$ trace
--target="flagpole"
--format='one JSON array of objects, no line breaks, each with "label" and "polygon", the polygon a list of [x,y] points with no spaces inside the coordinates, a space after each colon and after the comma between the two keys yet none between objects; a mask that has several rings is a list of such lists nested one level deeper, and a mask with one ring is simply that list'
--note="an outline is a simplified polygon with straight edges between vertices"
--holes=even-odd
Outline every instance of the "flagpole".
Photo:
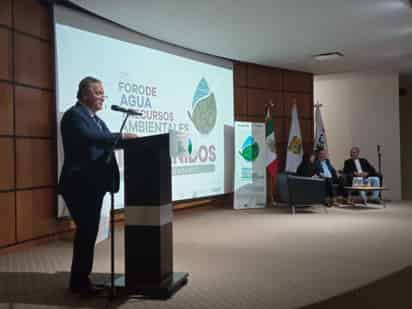
[{"label": "flagpole", "polygon": [[316,142],[317,134],[317,125],[318,120],[317,118],[317,114],[316,112],[318,108],[320,109],[323,105],[319,103],[319,101],[318,99],[316,104],[314,104],[315,115],[314,116],[314,134],[313,147],[312,147],[314,151],[317,151],[317,140]]},{"label": "flagpole", "polygon": [[[269,189],[268,196],[268,205],[272,206],[274,201],[273,193],[274,177],[269,173],[267,168],[266,167],[267,185]],[[275,106],[272,101],[273,100],[269,100],[269,103],[266,103],[265,106],[265,123],[266,121],[266,117],[269,109],[269,113],[270,117],[273,117],[271,112],[273,107]]]}]

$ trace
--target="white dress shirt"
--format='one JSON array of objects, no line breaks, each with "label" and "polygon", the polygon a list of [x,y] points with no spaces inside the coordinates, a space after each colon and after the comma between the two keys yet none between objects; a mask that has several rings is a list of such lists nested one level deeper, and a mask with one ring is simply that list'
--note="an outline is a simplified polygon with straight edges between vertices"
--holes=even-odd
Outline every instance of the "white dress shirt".
[{"label": "white dress shirt", "polygon": [[363,172],[359,159],[355,159],[354,162],[358,173],[363,173]]}]

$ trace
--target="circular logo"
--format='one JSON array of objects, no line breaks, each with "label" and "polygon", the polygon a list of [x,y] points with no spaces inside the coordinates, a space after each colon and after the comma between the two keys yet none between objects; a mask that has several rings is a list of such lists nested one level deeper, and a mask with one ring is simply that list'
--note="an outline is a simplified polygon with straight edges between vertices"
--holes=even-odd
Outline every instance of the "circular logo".
[{"label": "circular logo", "polygon": [[192,114],[188,110],[188,115],[198,132],[202,134],[208,134],[212,131],[215,126],[217,117],[217,107],[215,97],[213,93],[210,90],[206,79],[202,78],[199,83],[194,94],[192,102]]},{"label": "circular logo", "polygon": [[258,143],[254,140],[252,136],[248,136],[242,146],[242,148],[240,152],[239,152],[242,157],[247,161],[252,162],[256,160],[259,154],[259,147]]}]

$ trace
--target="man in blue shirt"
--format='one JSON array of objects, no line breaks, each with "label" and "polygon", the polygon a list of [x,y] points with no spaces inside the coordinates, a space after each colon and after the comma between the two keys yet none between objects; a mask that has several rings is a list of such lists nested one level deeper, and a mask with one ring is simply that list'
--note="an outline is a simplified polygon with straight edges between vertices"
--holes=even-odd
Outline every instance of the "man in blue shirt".
[{"label": "man in blue shirt", "polygon": [[327,200],[326,202],[328,206],[336,205],[336,193],[332,185],[338,183],[338,177],[335,169],[328,158],[328,154],[326,150],[320,150],[318,153],[318,158],[315,163],[315,173],[320,177],[325,179],[327,196]]}]

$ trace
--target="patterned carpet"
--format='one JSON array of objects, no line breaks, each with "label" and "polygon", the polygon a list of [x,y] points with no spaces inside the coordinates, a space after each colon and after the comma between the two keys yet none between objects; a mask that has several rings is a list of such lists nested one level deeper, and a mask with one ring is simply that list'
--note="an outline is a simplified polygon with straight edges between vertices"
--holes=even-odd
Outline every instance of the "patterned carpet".
[{"label": "patterned carpet", "polygon": [[[391,202],[386,209],[377,207],[363,208],[330,208],[328,215],[320,208],[307,209],[292,216],[287,210],[275,208],[271,209],[234,211],[229,209],[203,208],[178,211],[174,219],[174,271],[184,271],[190,274],[188,284],[167,301],[132,298],[123,298],[110,302],[105,298],[83,299],[69,293],[67,289],[68,274],[71,257],[71,242],[59,241],[27,250],[0,256],[0,309],[39,308],[189,308],[197,309],[208,308],[299,308],[307,306],[311,309],[324,308],[412,308],[412,302],[409,298],[409,287],[412,280],[412,247],[412,202]],[[109,264],[109,241],[97,245],[93,280],[102,282],[108,280]],[[123,231],[120,227],[116,233],[116,272],[123,273]]]}]

